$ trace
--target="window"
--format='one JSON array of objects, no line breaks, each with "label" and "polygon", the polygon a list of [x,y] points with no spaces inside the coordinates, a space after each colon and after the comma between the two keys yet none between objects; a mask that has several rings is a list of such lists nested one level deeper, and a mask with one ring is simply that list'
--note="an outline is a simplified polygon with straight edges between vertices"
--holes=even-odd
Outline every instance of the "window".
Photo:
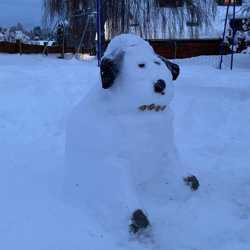
[{"label": "window", "polygon": [[237,6],[241,6],[242,4],[242,0],[217,0],[217,4],[223,6],[227,6],[230,2],[230,5],[234,5],[234,1]]},{"label": "window", "polygon": [[160,8],[161,7],[166,7],[170,8],[177,7],[182,7],[184,3],[184,1],[182,0],[158,0]]}]

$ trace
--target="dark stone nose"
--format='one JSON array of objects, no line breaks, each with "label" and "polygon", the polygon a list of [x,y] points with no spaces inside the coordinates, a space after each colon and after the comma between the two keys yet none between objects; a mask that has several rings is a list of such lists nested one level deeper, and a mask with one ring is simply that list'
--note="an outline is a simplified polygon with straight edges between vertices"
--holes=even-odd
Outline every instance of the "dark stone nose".
[{"label": "dark stone nose", "polygon": [[166,84],[164,80],[161,79],[157,81],[154,85],[154,91],[157,93],[163,93],[166,87]]}]

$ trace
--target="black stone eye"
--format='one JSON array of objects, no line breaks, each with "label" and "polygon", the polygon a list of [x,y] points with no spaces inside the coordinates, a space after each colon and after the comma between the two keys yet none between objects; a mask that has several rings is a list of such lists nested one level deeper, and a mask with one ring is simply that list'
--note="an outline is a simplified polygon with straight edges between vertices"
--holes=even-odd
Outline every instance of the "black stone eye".
[{"label": "black stone eye", "polygon": [[161,65],[161,62],[157,61],[154,61],[155,64],[160,65]]},{"label": "black stone eye", "polygon": [[143,63],[141,63],[137,65],[141,68],[144,68],[145,66],[145,64]]}]

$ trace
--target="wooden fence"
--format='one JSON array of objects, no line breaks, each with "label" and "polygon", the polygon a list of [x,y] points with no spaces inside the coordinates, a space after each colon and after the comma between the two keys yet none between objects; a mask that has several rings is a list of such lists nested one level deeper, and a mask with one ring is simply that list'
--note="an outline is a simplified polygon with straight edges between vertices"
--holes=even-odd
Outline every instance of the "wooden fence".
[{"label": "wooden fence", "polygon": [[[0,42],[0,53],[9,53],[13,54],[17,53],[28,54],[39,54],[44,53],[45,47],[46,46],[41,45],[37,45],[27,44],[21,43],[17,41],[16,43],[4,42]],[[49,46],[47,47],[46,48],[48,53],[61,53],[62,49],[61,47],[57,46]],[[76,49],[72,48],[65,48],[65,52],[68,53],[74,53]]]},{"label": "wooden fence", "polygon": [[[184,39],[182,40],[150,40],[149,42],[157,53],[167,58],[185,58],[198,56],[203,55],[218,55],[221,53],[225,54],[229,53],[229,48],[225,45],[221,46],[222,42],[221,39],[202,39],[194,40]],[[24,44],[19,42],[15,43],[4,42],[0,42],[0,53],[13,53],[36,54],[40,54],[44,52],[45,46],[40,45],[36,45]],[[47,53],[61,53],[62,49],[56,45],[51,47],[47,47]],[[65,53],[75,53],[75,48],[65,48]],[[88,50],[83,52],[89,52]]]},{"label": "wooden fence", "polygon": [[152,46],[156,52],[157,53],[167,58],[173,59],[174,58],[186,58],[204,55],[213,55],[226,54],[230,52],[230,51],[229,47],[225,44],[223,44],[221,39],[201,39],[193,40],[187,39],[184,39],[180,40],[153,40],[149,41]]}]

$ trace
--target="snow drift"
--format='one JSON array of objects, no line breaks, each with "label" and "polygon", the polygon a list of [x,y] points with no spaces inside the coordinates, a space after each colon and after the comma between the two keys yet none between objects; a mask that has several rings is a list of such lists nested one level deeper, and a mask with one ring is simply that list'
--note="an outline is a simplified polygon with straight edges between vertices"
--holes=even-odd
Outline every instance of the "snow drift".
[{"label": "snow drift", "polygon": [[[192,250],[196,249],[209,250],[250,250],[249,230],[250,226],[250,170],[249,166],[250,144],[250,114],[249,110],[250,100],[250,59],[249,55],[235,55],[235,66],[233,71],[230,70],[230,56],[225,57],[224,70],[217,70],[214,65],[218,66],[219,58],[215,56],[192,58],[178,61],[182,73],[175,84],[175,96],[170,105],[173,110],[175,139],[180,158],[184,163],[184,169],[196,174],[202,182],[199,191],[191,194],[188,189],[182,190],[190,193],[186,196],[179,190],[183,197],[166,197],[167,201],[156,197],[153,201],[149,199],[142,204],[152,224],[154,243],[149,245],[137,240],[118,239],[113,229],[110,233],[86,213],[91,211],[88,205],[83,210],[82,196],[79,203],[82,207],[78,210],[77,199],[70,198],[71,203],[64,203],[61,196],[64,173],[63,169],[65,121],[70,111],[89,90],[98,79],[98,69],[95,61],[59,60],[52,56],[44,57],[37,55],[14,55],[0,54],[1,73],[0,78],[0,143],[1,153],[0,162],[1,228],[0,243],[1,249],[40,250],[78,250],[82,249],[99,250],[140,250],[151,249]],[[113,215],[111,222],[118,219],[118,212]],[[126,227],[120,230],[127,233],[127,220]],[[183,172],[179,166],[180,175]]]}]

